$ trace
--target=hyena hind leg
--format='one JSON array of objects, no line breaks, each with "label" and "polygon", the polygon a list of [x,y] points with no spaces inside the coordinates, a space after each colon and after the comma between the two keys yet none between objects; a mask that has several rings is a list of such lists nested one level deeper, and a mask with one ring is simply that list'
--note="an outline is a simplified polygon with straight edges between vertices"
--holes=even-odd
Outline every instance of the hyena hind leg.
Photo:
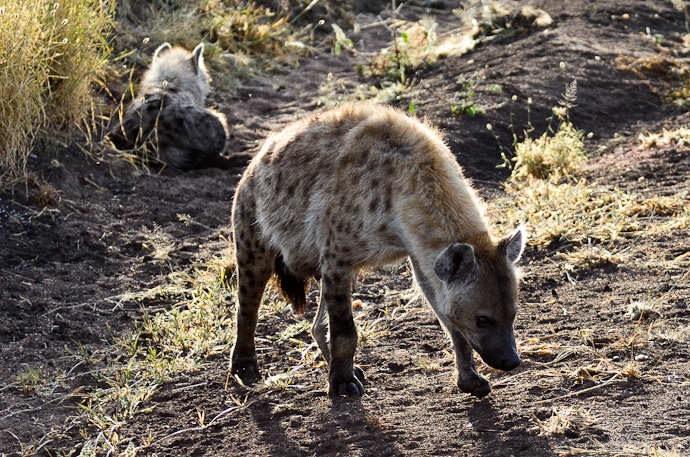
[{"label": "hyena hind leg", "polygon": [[330,351],[327,340],[328,334],[328,318],[327,307],[323,299],[323,294],[321,294],[317,311],[312,323],[311,332],[312,337],[317,344],[321,352],[324,359],[327,363],[330,363]]},{"label": "hyena hind leg", "polygon": [[[317,344],[325,361],[330,365],[330,351],[328,341],[329,327],[328,322],[329,318],[326,306],[322,296],[318,307],[317,313],[312,321],[311,332],[312,337]],[[355,365],[354,370],[355,375],[360,381],[364,382],[365,378],[364,372],[360,367]]]},{"label": "hyena hind leg", "polygon": [[231,358],[231,372],[238,375],[244,382],[251,382],[260,377],[255,345],[255,334],[258,318],[258,313],[266,285],[273,272],[272,266],[274,259],[265,249],[249,249],[250,242],[241,247],[241,240],[237,245],[237,282],[238,298],[235,340]]},{"label": "hyena hind leg", "polygon": [[321,300],[317,314],[325,313],[320,309],[324,307],[327,313],[330,333],[329,382],[329,395],[333,397],[345,395],[352,397],[360,397],[365,392],[360,378],[362,371],[354,368],[354,357],[356,350],[358,337],[353,317],[351,293],[352,283],[352,271],[344,269],[335,269],[329,270],[325,266],[321,283]]}]

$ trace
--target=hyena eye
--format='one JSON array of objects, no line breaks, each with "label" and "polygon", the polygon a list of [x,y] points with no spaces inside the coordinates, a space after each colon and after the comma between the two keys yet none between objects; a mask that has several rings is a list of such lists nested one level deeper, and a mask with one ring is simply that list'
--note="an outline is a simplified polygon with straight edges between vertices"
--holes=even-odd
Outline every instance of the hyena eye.
[{"label": "hyena eye", "polygon": [[487,328],[491,324],[491,320],[489,318],[482,316],[478,316],[476,319],[476,323],[477,327],[482,328]]}]

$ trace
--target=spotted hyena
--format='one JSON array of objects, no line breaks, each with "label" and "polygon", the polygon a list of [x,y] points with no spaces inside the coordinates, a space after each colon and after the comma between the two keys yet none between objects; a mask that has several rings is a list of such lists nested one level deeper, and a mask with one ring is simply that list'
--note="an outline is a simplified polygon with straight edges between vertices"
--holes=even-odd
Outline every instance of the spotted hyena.
[{"label": "spotted hyena", "polygon": [[185,49],[165,43],[155,51],[150,67],[143,76],[138,95],[110,130],[110,139],[118,149],[135,149],[145,145],[152,151],[154,158],[172,167],[184,170],[195,168],[218,165],[229,135],[226,119],[223,114],[205,106],[205,101],[210,89],[209,78],[203,59],[204,44],[199,44],[191,53]]},{"label": "spotted hyena", "polygon": [[[523,250],[525,238],[523,228],[502,239],[493,238],[476,194],[464,178],[462,170],[436,130],[395,110],[369,104],[350,104],[298,120],[267,140],[259,154],[251,162],[236,190],[232,215],[238,279],[237,331],[230,369],[246,381],[259,374],[254,339],[258,310],[267,281],[275,272],[284,291],[298,313],[306,308],[305,286],[309,277],[321,278],[320,301],[311,332],[329,365],[329,394],[362,396],[362,372],[352,364],[358,339],[351,308],[351,293],[354,274],[360,269],[389,263],[409,256],[416,281],[454,345],[457,368],[457,384],[461,390],[482,398],[490,392],[489,382],[475,371],[472,349],[476,350],[487,364],[500,370],[511,370],[520,364],[512,329],[517,307],[518,277],[515,266]],[[330,329],[330,342],[325,338]]]}]

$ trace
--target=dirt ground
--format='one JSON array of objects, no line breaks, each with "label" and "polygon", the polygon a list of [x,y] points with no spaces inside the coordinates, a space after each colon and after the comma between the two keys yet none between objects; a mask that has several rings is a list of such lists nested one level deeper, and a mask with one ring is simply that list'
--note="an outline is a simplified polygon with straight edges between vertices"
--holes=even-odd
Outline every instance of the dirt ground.
[{"label": "dirt ground", "polygon": [[[477,365],[494,386],[491,394],[481,401],[460,392],[452,382],[453,350],[430,310],[410,297],[411,279],[408,267],[378,269],[360,277],[355,294],[364,304],[355,311],[358,323],[377,321],[394,302],[397,311],[386,332],[359,350],[355,360],[367,373],[364,398],[331,400],[325,393],[326,367],[294,371],[294,383],[286,389],[254,394],[227,377],[228,353],[212,357],[199,369],[182,374],[161,387],[117,433],[130,438],[139,455],[372,456],[424,455],[455,456],[653,455],[653,448],[690,456],[690,348],[687,337],[677,342],[647,336],[655,319],[678,329],[690,327],[690,285],[687,263],[648,262],[643,254],[622,264],[565,272],[556,254],[573,248],[568,244],[555,243],[545,248],[529,247],[522,261],[524,275],[515,330],[524,363],[508,374]],[[97,352],[136,324],[144,307],[172,306],[165,303],[114,302],[111,297],[157,287],[165,273],[146,248],[142,228],[157,224],[175,243],[173,259],[181,269],[226,250],[231,199],[243,168],[135,174],[128,166],[93,161],[74,148],[52,153],[53,162],[35,157],[30,166],[59,192],[56,205],[43,209],[20,192],[0,198],[0,455],[86,455],[78,427],[70,427],[84,393],[99,388],[98,383],[67,349]],[[520,27],[459,57],[448,57],[413,73],[414,88],[390,103],[405,110],[414,102],[415,113],[441,128],[464,170],[487,201],[500,194],[509,172],[502,167],[500,144],[510,146],[513,132],[522,132],[529,122],[541,133],[552,108],[562,99],[565,84],[577,78],[577,101],[570,118],[578,128],[590,133],[587,177],[647,196],[686,192],[690,184],[690,156],[687,146],[640,148],[637,135],[688,124],[686,110],[662,101],[674,81],[670,73],[634,66],[635,59],[687,58],[685,18],[669,1],[655,0],[532,0],[525,2],[547,11],[555,21],[548,28]],[[299,116],[344,99],[358,97],[357,87],[379,86],[382,78],[359,75],[356,68],[391,39],[391,32],[381,25],[347,31],[358,52],[322,53],[301,59],[298,67],[285,67],[245,81],[236,90],[216,87],[211,100],[227,115],[233,130],[229,152],[255,153],[266,135]],[[677,259],[690,252],[688,230],[652,238],[620,240],[614,247],[619,250],[632,243],[654,258]],[[449,103],[479,71],[485,85],[500,84],[501,92],[477,90],[473,99],[486,113],[472,117],[452,114]],[[459,27],[451,1],[402,6],[398,15],[412,19],[427,14],[437,18],[440,33]],[[263,373],[283,373],[294,365],[289,341],[259,355]],[[39,392],[22,392],[16,376],[28,368],[39,368],[53,382]],[[643,321],[626,315],[630,302],[663,297],[663,311]],[[258,334],[263,337],[281,332],[293,320],[287,308],[260,322]],[[200,410],[209,419],[233,406],[238,398],[242,404],[206,427],[198,427]],[[639,371],[634,375],[619,374],[632,361]],[[363,12],[357,21],[377,22],[372,12]],[[186,214],[196,223],[182,224],[177,214]],[[566,374],[588,368],[592,377]],[[125,455],[126,443],[108,455]],[[307,332],[294,337],[309,343]],[[378,19],[390,17],[390,7]]]}]

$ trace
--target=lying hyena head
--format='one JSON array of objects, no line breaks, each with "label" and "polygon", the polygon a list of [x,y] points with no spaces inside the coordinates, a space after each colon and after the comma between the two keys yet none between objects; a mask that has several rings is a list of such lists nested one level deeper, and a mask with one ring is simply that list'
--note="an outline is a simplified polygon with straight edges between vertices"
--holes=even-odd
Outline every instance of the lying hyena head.
[{"label": "lying hyena head", "polygon": [[150,67],[143,76],[140,86],[140,92],[145,95],[161,90],[176,93],[181,93],[185,97],[189,97],[190,101],[198,105],[203,105],[210,90],[210,79],[204,63],[203,55],[204,47],[203,43],[197,45],[191,53],[182,47],[173,47],[168,43],[164,43],[155,50]]},{"label": "lying hyena head", "polygon": [[225,115],[205,106],[205,101],[210,89],[208,73],[204,64],[203,54],[204,46],[200,43],[191,53],[185,49],[165,43],[155,51],[150,68],[144,73],[137,96],[110,129],[109,137],[116,149],[144,149],[149,151],[148,157],[182,170],[213,166],[222,166],[224,162],[220,155],[225,148],[229,133]]},{"label": "lying hyena head", "polygon": [[511,370],[520,364],[512,328],[517,306],[518,280],[515,265],[522,252],[526,235],[522,229],[498,241],[490,233],[479,200],[464,179],[460,167],[435,130],[392,109],[368,104],[351,104],[307,117],[268,139],[246,171],[236,191],[232,215],[238,282],[237,332],[230,369],[247,381],[259,375],[254,339],[258,310],[266,283],[274,272],[296,311],[303,311],[306,304],[304,285],[311,275],[321,279],[321,297],[311,332],[329,364],[329,394],[362,396],[362,372],[352,364],[358,339],[351,308],[351,288],[355,273],[363,267],[385,264],[409,256],[417,282],[454,346],[457,368],[457,384],[461,390],[482,398],[490,392],[489,382],[475,371],[472,349],[476,350],[487,364],[498,369]]}]

